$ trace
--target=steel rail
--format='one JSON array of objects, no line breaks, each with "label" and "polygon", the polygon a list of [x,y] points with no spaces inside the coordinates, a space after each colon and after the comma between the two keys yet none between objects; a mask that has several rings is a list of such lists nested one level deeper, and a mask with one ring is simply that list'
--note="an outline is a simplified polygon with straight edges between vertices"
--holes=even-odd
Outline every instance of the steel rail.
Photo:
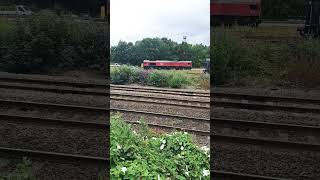
[{"label": "steel rail", "polygon": [[286,96],[273,96],[255,95],[246,94],[230,93],[228,91],[228,93],[221,91],[217,90],[213,90],[213,92],[211,93],[213,96],[213,98],[225,98],[241,100],[249,100],[265,102],[281,102],[298,103],[311,104],[315,104],[320,105],[320,99],[301,98],[292,97]]},{"label": "steel rail", "polygon": [[228,135],[216,134],[211,133],[210,138],[215,142],[220,142],[235,143],[245,145],[253,145],[264,146],[280,148],[291,149],[298,149],[312,151],[319,151],[320,149],[320,144],[314,144],[298,142],[281,141],[275,140],[251,138],[238,136],[232,136]]},{"label": "steel rail", "polygon": [[[106,92],[99,91],[93,90],[82,90],[59,88],[33,86],[15,85],[1,84],[0,82],[0,88],[13,89],[28,90],[35,91],[39,91],[44,92],[42,91],[51,92],[65,94],[78,94],[82,95],[99,96],[108,97],[106,96],[110,93]],[[209,105],[209,101],[198,100],[192,99],[181,99],[177,98],[161,97],[150,96],[138,95],[130,94],[112,93],[111,95],[127,97],[136,98],[146,98],[158,100],[175,101],[187,103],[192,103],[207,104]],[[174,105],[181,106],[199,108],[197,107],[209,109],[209,106],[201,106],[187,104],[167,103],[154,101],[132,100],[131,99],[119,98],[109,97],[114,100],[133,101],[148,103],[151,103],[165,105]]]},{"label": "steel rail", "polygon": [[211,177],[218,179],[223,178],[235,179],[252,180],[288,180],[290,179],[281,178],[266,176],[257,175],[249,174],[240,173],[230,172],[218,170],[210,170],[211,172]]},{"label": "steel rail", "polygon": [[13,156],[30,157],[44,159],[53,159],[63,161],[69,161],[73,162],[82,161],[88,163],[100,164],[104,164],[109,163],[109,158],[91,156],[77,155],[73,154],[61,153],[50,152],[44,151],[38,151],[25,149],[9,148],[4,147],[0,147],[0,155],[2,154],[6,154],[6,158],[8,156]]},{"label": "steel rail", "polygon": [[306,133],[319,133],[320,135],[320,126],[307,126],[303,125],[285,124],[281,123],[263,122],[254,121],[238,120],[231,119],[217,118],[211,118],[212,123],[213,121],[213,126],[219,125],[235,127],[242,128],[240,127],[253,128],[271,129],[291,131],[295,131]]},{"label": "steel rail", "polygon": [[109,122],[104,123],[94,122],[88,122],[69,120],[56,119],[48,118],[44,118],[28,116],[24,116],[5,114],[0,114],[0,121],[9,121],[21,123],[38,124],[47,124],[51,126],[59,126],[75,128],[80,128],[95,129],[99,129],[106,130],[111,127],[110,126]]},{"label": "steel rail", "polygon": [[170,95],[180,95],[187,96],[204,97],[209,98],[210,96],[210,94],[209,93],[199,92],[189,91],[172,89],[168,89],[150,88],[145,88],[129,86],[118,86],[110,85],[112,91],[113,90],[130,91],[139,92],[143,92],[156,93]]},{"label": "steel rail", "polygon": [[109,87],[107,83],[106,84],[102,83],[81,82],[72,82],[65,80],[55,80],[45,79],[47,80],[41,79],[33,79],[30,77],[4,77],[0,75],[0,79],[1,81],[20,82],[35,83],[39,84],[43,84],[48,85],[48,84],[52,85],[67,86],[83,88],[95,88],[110,89],[107,87]]},{"label": "steel rail", "polygon": [[301,113],[320,113],[320,108],[304,107],[300,106],[294,106],[274,105],[263,104],[253,103],[248,103],[234,102],[230,102],[218,100],[216,100],[212,102],[211,101],[213,109],[216,105],[217,107],[232,108],[236,108],[252,110],[272,111],[285,111]]}]

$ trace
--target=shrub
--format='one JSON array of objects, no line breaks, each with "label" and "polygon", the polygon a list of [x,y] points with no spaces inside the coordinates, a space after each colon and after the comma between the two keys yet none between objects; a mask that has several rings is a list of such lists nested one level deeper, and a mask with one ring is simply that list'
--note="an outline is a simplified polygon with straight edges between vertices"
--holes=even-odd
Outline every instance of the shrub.
[{"label": "shrub", "polygon": [[110,163],[111,167],[110,174],[111,179],[193,179],[210,179],[208,174],[209,170],[209,152],[202,150],[192,143],[191,135],[178,132],[172,134],[153,136],[147,131],[142,131],[137,133],[133,132],[131,126],[122,121],[121,115],[111,115],[111,132],[110,137],[111,141],[110,156]]},{"label": "shrub", "polygon": [[170,77],[170,78],[168,82],[169,87],[174,88],[180,88],[185,87],[185,86],[190,84],[190,80],[189,82],[187,75],[181,72],[173,72],[173,73]]},{"label": "shrub", "polygon": [[147,85],[159,87],[168,87],[169,85],[170,74],[165,71],[156,70],[152,72],[151,72],[148,77],[147,80]]},{"label": "shrub", "polygon": [[12,72],[29,73],[48,72],[52,70],[79,70],[81,69],[106,70],[107,52],[107,47],[108,37],[105,29],[94,24],[87,24],[75,23],[68,19],[64,19],[49,11],[42,11],[36,16],[20,19],[12,25],[12,33],[6,33],[4,40],[5,51],[1,53],[1,60],[0,68],[6,71]]},{"label": "shrub", "polygon": [[116,84],[127,84],[134,83],[138,82],[141,71],[138,67],[123,65],[124,66],[116,67],[111,68],[110,75],[111,83]]},{"label": "shrub", "polygon": [[210,74],[202,74],[198,80],[199,84],[199,86],[202,90],[203,89],[209,90],[210,88]]}]

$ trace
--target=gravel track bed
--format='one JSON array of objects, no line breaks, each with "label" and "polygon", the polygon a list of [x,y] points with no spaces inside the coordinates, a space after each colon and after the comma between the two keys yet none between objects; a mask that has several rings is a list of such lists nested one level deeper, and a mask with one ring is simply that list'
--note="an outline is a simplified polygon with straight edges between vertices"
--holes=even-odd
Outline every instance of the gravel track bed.
[{"label": "gravel track bed", "polygon": [[258,128],[248,127],[237,127],[225,125],[215,125],[211,128],[214,133],[227,135],[232,136],[237,136],[251,138],[253,137],[259,139],[276,140],[281,141],[298,142],[303,143],[320,144],[320,138],[313,133],[304,132],[300,133],[298,133],[294,131],[281,130],[275,129]]},{"label": "gravel track bed", "polygon": [[79,88],[79,87],[66,86],[60,85],[55,85],[49,84],[45,85],[43,84],[33,83],[29,82],[25,83],[16,82],[6,81],[0,79],[0,85],[20,86],[33,87],[45,88],[60,89],[65,90],[63,89],[71,90],[86,91],[90,92],[91,91],[105,92],[107,96],[108,90],[109,89],[102,89],[83,87]]},{"label": "gravel track bed", "polygon": [[0,87],[0,99],[8,100],[27,101],[46,103],[66,104],[71,105],[78,105],[87,106],[100,107],[104,107],[108,108],[109,103],[108,102],[108,98],[102,98],[98,96],[81,95],[73,94],[61,94],[46,92],[31,91],[19,90],[15,90],[1,89]]},{"label": "gravel track bed", "polygon": [[191,108],[198,109],[196,108],[201,108],[205,109],[205,108],[209,109],[210,108],[210,104],[209,103],[189,102],[176,101],[171,99],[167,100],[162,100],[150,98],[138,97],[127,97],[120,95],[112,95],[111,98],[119,98],[133,101],[137,101],[137,103],[142,103],[138,101],[145,101],[147,102],[143,102],[147,104],[158,103],[163,103],[182,106],[194,106]]},{"label": "gravel track bed", "polygon": [[159,93],[155,93],[139,92],[138,90],[136,91],[129,91],[115,90],[111,90],[111,94],[113,93],[117,93],[133,95],[141,95],[152,98],[152,97],[156,97],[171,98],[184,100],[188,99],[193,100],[197,100],[204,101],[208,102],[209,105],[210,101],[210,97],[207,98],[203,97],[192,96],[176,95],[168,95]]},{"label": "gravel track bed", "polygon": [[172,91],[172,90],[176,91],[185,92],[189,92],[202,93],[206,93],[210,94],[210,91],[209,90],[193,89],[176,89],[170,88],[172,89],[168,88],[162,88],[151,86],[143,86],[135,84],[130,84],[132,85],[126,85],[124,86],[122,85],[118,87],[131,87],[135,88],[148,89],[163,90],[167,90]]},{"label": "gravel track bed", "polygon": [[320,126],[320,115],[318,114],[306,113],[305,114],[301,113],[281,112],[271,111],[260,111],[241,109],[228,108],[224,108],[216,107],[218,108],[213,108],[211,112],[210,111],[211,117],[219,118],[223,118],[239,120],[246,120],[250,121],[267,122],[279,123],[288,124],[298,125],[315,126]]},{"label": "gravel track bed", "polygon": [[320,166],[319,162],[320,158],[320,152],[304,151],[299,151],[295,150],[274,148],[239,144],[227,143],[214,142],[211,153],[213,160],[211,166],[216,170],[223,170],[232,172],[254,174],[259,175],[279,177],[291,178],[299,180],[320,179]]},{"label": "gravel track bed", "polygon": [[54,110],[49,108],[31,107],[20,106],[10,105],[1,105],[0,108],[0,113],[3,113],[11,115],[19,115],[36,117],[43,118],[61,119],[88,122],[107,122],[108,114],[109,113],[103,113],[99,114],[95,112],[89,112],[91,111],[83,112],[77,112],[70,110],[58,109],[60,110]]},{"label": "gravel track bed", "polygon": [[296,107],[301,107],[312,108],[316,108],[320,109],[320,105],[313,104],[301,103],[297,103],[281,102],[268,102],[254,101],[240,100],[242,101],[232,99],[224,98],[216,98],[212,101],[217,100],[225,102],[234,102],[247,104],[245,103],[251,103],[263,105],[277,105],[281,106]]},{"label": "gravel track bed", "polygon": [[210,117],[210,110],[208,109],[203,109],[187,107],[181,107],[169,105],[149,104],[144,103],[140,102],[131,102],[125,101],[111,100],[109,105],[113,108],[118,108],[134,110],[146,111],[148,112],[163,113],[177,115],[192,117],[199,118],[205,118],[209,119]]},{"label": "gravel track bed", "polygon": [[62,76],[56,76],[42,75],[36,74],[38,75],[24,74],[16,74],[12,73],[0,72],[0,76],[2,77],[17,78],[22,78],[36,80],[43,80],[60,81],[68,82],[85,83],[89,83],[106,84],[107,86],[107,80],[102,80],[87,78],[78,78]]},{"label": "gravel track bed", "polygon": [[[30,158],[32,164],[31,166],[32,172],[36,179],[43,180],[76,180],[74,179],[81,180],[97,180],[100,173],[103,175],[103,179],[107,179],[109,171],[108,165],[100,165],[89,163],[83,163],[67,161],[64,162],[60,161],[52,161],[41,159],[34,158]],[[0,154],[0,172],[8,172],[14,170],[18,164],[22,162],[22,158],[17,159],[9,158],[9,154]]]},{"label": "gravel track bed", "polygon": [[195,130],[210,131],[210,122],[208,121],[201,122],[187,119],[180,118],[182,119],[166,117],[162,116],[156,116],[144,114],[132,113],[124,113],[120,112],[122,115],[123,113],[123,118],[128,121],[136,122],[142,119],[147,123],[151,123],[154,124],[171,126],[183,128],[193,129]]},{"label": "gravel track bed", "polygon": [[[192,141],[196,144],[201,147],[201,146],[205,146],[210,147],[210,136],[194,134],[190,134],[192,135]],[[174,132],[177,130],[172,129],[172,130],[160,128],[161,127],[150,127],[152,131],[157,133],[162,134],[167,133]],[[134,124],[132,127],[134,128],[132,129],[139,130],[139,125]]]},{"label": "gravel track bed", "polygon": [[231,88],[215,87],[211,89],[211,92],[214,92],[215,90],[221,92],[230,93],[245,94],[254,95],[273,96],[284,96],[298,98],[303,98],[320,99],[320,87],[318,88],[311,89],[307,90],[299,89],[279,89],[272,90],[271,88],[267,89],[257,88],[244,88],[246,87],[240,88]]},{"label": "gravel track bed", "polygon": [[46,151],[61,153],[67,153],[101,157],[107,157],[107,153],[105,149],[108,143],[109,139],[107,136],[108,132],[101,129],[91,129],[77,128],[57,126],[51,126],[36,124],[14,123],[10,121],[0,120],[0,146],[2,147]]}]

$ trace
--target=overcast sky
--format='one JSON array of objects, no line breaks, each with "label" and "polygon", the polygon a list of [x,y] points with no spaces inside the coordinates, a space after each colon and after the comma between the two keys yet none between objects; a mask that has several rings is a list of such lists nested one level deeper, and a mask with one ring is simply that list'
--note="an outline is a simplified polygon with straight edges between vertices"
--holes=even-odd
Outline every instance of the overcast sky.
[{"label": "overcast sky", "polygon": [[116,45],[120,40],[133,42],[148,37],[166,37],[178,42],[183,41],[183,36],[187,36],[187,42],[194,44],[201,44],[209,45],[210,39],[210,15],[209,11],[210,0],[110,0],[110,6],[111,10],[110,14],[111,22],[111,45]]}]

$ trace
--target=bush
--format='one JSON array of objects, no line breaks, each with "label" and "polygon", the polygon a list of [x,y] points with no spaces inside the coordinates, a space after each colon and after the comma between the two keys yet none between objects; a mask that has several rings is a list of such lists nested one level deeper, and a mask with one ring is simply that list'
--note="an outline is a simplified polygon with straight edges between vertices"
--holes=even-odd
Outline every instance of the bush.
[{"label": "bush", "polygon": [[171,72],[173,73],[170,77],[170,78],[168,82],[169,87],[174,88],[181,88],[187,86],[185,85],[190,85],[190,81],[189,81],[187,76],[184,73],[180,72]]},{"label": "bush", "polygon": [[[209,174],[209,152],[207,150],[202,150],[192,143],[191,135],[178,132],[172,134],[153,136],[147,131],[142,131],[136,133],[132,131],[131,126],[122,121],[121,115],[111,115],[111,132],[110,137],[111,141],[110,156],[110,163],[111,167],[110,174],[111,179],[165,179],[169,178],[174,179],[210,179]],[[146,127],[141,127],[141,129],[145,130]]]},{"label": "bush", "polygon": [[138,82],[141,71],[138,67],[123,65],[123,66],[111,68],[110,73],[110,75],[111,83],[116,84],[122,84],[120,85],[134,83]]},{"label": "bush", "polygon": [[148,77],[147,80],[147,85],[159,87],[167,87],[169,86],[169,82],[170,76],[166,71],[162,71],[156,70],[152,72],[151,72]]},{"label": "bush", "polygon": [[6,71],[12,72],[29,73],[47,72],[58,69],[61,70],[79,70],[81,69],[106,70],[107,52],[107,47],[108,37],[105,29],[94,24],[86,24],[74,23],[69,19],[64,19],[49,11],[41,11],[39,15],[21,19],[18,19],[18,22],[12,25],[12,32],[5,35],[3,40],[5,41],[2,49],[6,49],[1,54],[0,68]]}]

